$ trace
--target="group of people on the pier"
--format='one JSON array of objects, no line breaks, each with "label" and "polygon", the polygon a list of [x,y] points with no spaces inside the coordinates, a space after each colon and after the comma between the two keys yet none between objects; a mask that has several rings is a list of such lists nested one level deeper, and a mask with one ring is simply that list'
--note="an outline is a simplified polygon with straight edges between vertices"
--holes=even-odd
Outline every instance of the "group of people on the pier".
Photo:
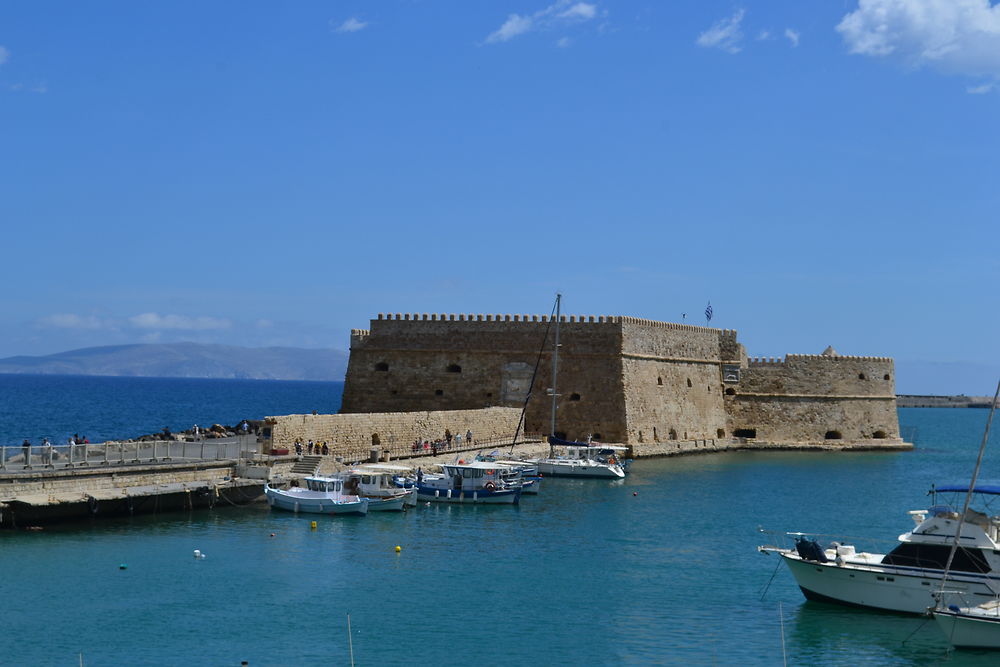
[{"label": "group of people on the pier", "polygon": [[[56,450],[56,446],[52,444],[48,438],[42,438],[42,442],[35,448],[29,439],[25,439],[21,445],[24,467],[30,467],[32,462],[32,454],[33,446],[40,454],[43,465],[49,466],[56,460],[60,458],[60,454]],[[86,436],[75,434],[68,438],[67,442],[67,446],[72,452],[72,448],[79,445],[86,445],[90,443]]]},{"label": "group of people on the pier", "polygon": [[443,438],[438,438],[433,440],[417,438],[414,442],[411,447],[412,452],[417,453],[422,452],[436,455],[439,450],[444,451],[450,450],[454,447],[456,449],[462,448],[463,444],[467,447],[473,446],[473,436],[471,429],[467,430],[463,440],[463,436],[460,434],[453,435],[449,429],[446,429]]},{"label": "group of people on the pier", "polygon": [[309,440],[307,444],[304,445],[300,439],[296,439],[294,445],[295,453],[301,456],[304,452],[310,455],[329,455],[330,449],[326,441],[320,443]]}]

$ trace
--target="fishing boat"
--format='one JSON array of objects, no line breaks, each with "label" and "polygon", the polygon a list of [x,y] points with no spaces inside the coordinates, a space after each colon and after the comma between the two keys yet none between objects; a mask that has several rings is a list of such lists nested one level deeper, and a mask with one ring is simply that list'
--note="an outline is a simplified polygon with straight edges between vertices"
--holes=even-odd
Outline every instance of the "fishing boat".
[{"label": "fishing boat", "polygon": [[414,507],[417,503],[415,489],[402,489],[396,486],[393,481],[393,471],[364,467],[360,467],[349,471],[343,475],[345,492],[365,498],[369,501],[368,511],[401,511],[406,506]]},{"label": "fishing boat", "polygon": [[332,477],[304,477],[305,487],[292,487],[286,490],[278,489],[265,485],[265,495],[271,507],[294,512],[353,515],[367,515],[369,504],[368,499],[345,493],[343,479]]},{"label": "fishing boat", "polygon": [[499,453],[495,451],[485,455],[478,455],[475,461],[490,463],[495,467],[500,469],[503,480],[509,485],[520,484],[522,493],[533,495],[538,494],[543,479],[536,466],[522,461],[501,459]]},{"label": "fishing boat", "polygon": [[434,502],[477,504],[518,504],[522,491],[520,485],[511,485],[504,481],[501,469],[484,462],[441,464],[442,473],[424,473],[418,470],[417,476],[405,478],[396,478],[396,483],[403,488],[416,488],[418,500]]}]

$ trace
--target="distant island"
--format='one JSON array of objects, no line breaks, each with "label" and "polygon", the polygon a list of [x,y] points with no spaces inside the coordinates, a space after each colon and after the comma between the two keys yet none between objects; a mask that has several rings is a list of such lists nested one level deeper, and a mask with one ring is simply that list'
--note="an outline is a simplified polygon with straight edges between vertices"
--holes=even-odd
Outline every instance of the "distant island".
[{"label": "distant island", "polygon": [[184,342],[161,344],[143,344],[91,347],[42,356],[17,356],[0,359],[0,373],[19,374],[58,374],[71,375],[240,379],[339,381],[344,379],[348,357],[347,351],[324,349],[308,349],[284,347],[251,348],[235,346]]}]

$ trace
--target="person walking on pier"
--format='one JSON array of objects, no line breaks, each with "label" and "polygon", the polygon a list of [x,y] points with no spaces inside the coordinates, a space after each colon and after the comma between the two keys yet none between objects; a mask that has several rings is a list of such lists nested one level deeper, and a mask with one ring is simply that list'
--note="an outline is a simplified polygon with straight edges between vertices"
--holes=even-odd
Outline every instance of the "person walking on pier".
[{"label": "person walking on pier", "polygon": [[31,444],[29,440],[25,439],[22,444],[24,463],[24,468],[30,468],[31,458]]}]

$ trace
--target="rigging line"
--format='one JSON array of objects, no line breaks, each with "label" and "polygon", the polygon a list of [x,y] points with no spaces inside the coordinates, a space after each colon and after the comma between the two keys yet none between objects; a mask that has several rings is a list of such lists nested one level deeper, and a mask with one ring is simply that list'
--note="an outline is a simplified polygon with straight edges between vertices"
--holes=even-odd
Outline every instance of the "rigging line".
[{"label": "rigging line", "polygon": [[910,640],[917,632],[921,630],[926,623],[933,617],[929,616],[925,616],[919,625],[901,642],[901,646],[905,646],[906,642]]},{"label": "rigging line", "polygon": [[525,421],[526,411],[532,395],[534,384],[536,379],[542,356],[544,352],[552,322],[552,316],[555,312],[557,306],[553,306],[545,332],[541,343],[539,349],[528,390],[522,409],[518,424],[511,445],[511,454],[513,454],[513,449],[517,442],[517,438]]},{"label": "rigging line", "polygon": [[760,597],[760,601],[763,601],[765,596],[768,591],[770,586],[773,581],[782,562],[780,556],[777,561],[776,566],[770,578],[764,588],[762,593]]},{"label": "rigging line", "polygon": [[958,547],[962,528],[964,526],[965,518],[978,477],[989,436],[992,421],[1000,394],[1000,381],[998,381],[997,388],[991,406],[973,473],[965,499],[962,513],[959,517],[954,538],[944,570],[940,590],[939,588],[937,603],[942,604],[944,590],[953,559]]}]

